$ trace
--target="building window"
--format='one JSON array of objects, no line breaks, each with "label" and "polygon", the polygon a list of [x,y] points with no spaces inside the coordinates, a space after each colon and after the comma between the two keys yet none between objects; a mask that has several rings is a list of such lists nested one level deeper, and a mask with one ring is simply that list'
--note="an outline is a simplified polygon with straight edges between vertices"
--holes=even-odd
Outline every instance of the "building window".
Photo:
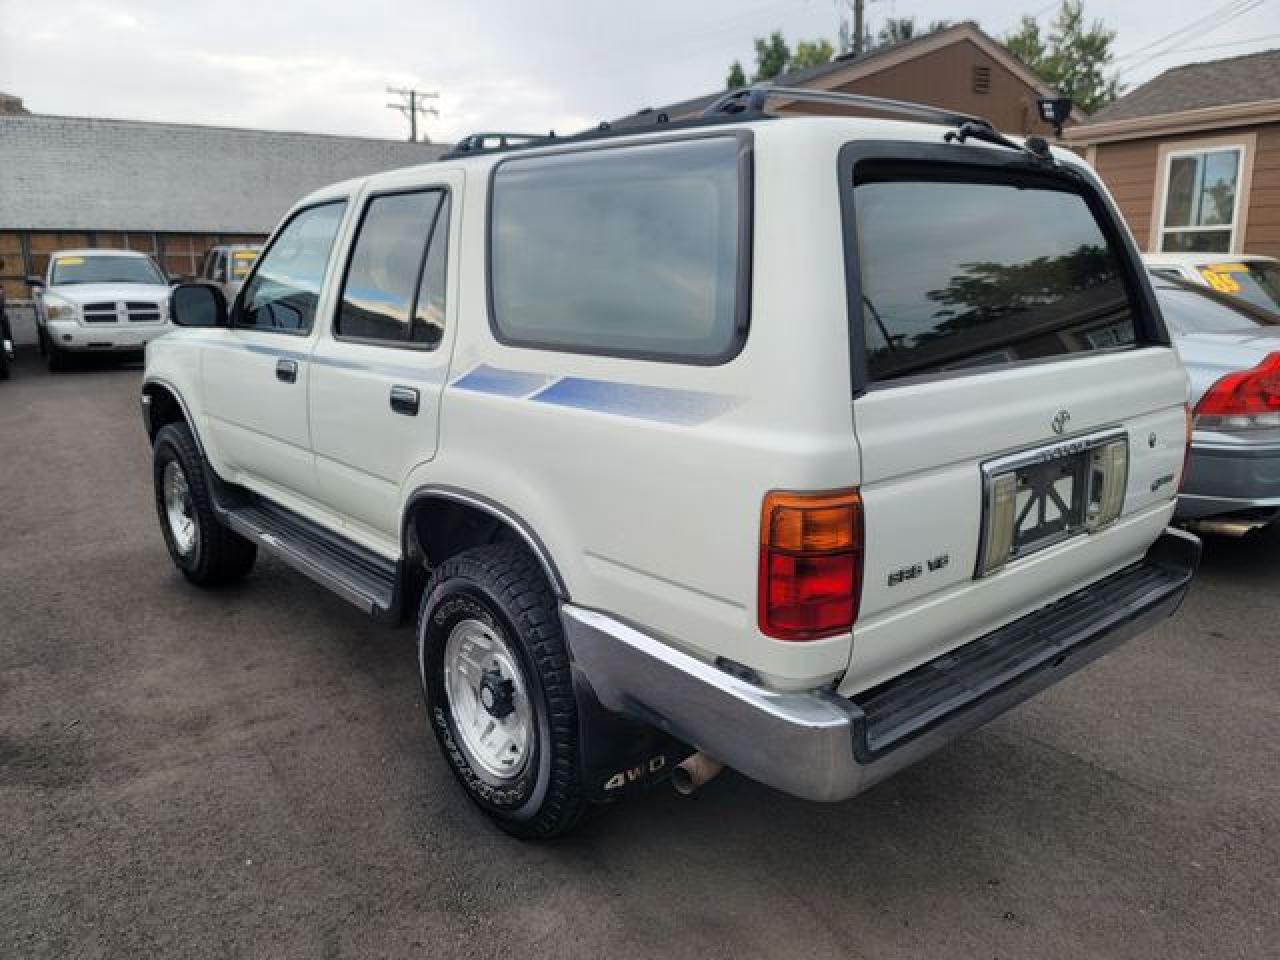
[{"label": "building window", "polygon": [[973,92],[977,94],[989,94],[991,85],[991,69],[987,66],[973,66]]},{"label": "building window", "polygon": [[1204,252],[1225,253],[1237,250],[1235,239],[1239,216],[1242,174],[1245,155],[1245,145],[1235,144],[1204,149],[1171,151],[1165,156],[1163,202],[1159,250],[1167,252]]}]

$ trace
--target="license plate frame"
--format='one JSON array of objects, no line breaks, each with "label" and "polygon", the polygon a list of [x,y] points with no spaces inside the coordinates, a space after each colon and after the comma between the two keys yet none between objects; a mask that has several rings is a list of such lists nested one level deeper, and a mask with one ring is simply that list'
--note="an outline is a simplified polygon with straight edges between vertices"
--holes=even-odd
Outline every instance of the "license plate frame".
[{"label": "license plate frame", "polygon": [[[976,578],[992,571],[982,569],[990,535],[995,489],[1006,478],[1012,476],[1015,484],[1014,519],[1010,553],[1000,567],[1090,531],[1091,507],[1107,479],[1095,451],[1121,440],[1128,447],[1127,432],[1118,427],[996,458],[982,464],[983,486],[981,529]],[[1127,454],[1124,468],[1127,474]]]}]

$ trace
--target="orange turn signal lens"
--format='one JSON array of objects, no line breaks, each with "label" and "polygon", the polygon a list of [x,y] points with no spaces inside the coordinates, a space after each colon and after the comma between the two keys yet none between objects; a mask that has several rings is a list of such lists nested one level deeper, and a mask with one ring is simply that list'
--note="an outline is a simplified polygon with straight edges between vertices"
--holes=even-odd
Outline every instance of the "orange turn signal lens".
[{"label": "orange turn signal lens", "polygon": [[852,491],[835,494],[810,495],[774,491],[765,496],[762,513],[761,544],[776,549],[799,553],[840,551],[854,548],[861,541],[860,518],[861,501],[858,494]]}]

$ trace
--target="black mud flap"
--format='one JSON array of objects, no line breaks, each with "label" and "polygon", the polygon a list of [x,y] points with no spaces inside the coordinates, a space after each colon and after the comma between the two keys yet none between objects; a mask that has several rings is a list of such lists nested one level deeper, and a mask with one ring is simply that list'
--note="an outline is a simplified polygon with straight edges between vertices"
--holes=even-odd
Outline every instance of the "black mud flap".
[{"label": "black mud flap", "polygon": [[688,745],[643,723],[612,713],[601,706],[588,681],[574,667],[573,678],[578,711],[580,768],[584,793],[591,802],[600,804],[613,802],[633,796],[668,780],[675,766],[695,751]]}]

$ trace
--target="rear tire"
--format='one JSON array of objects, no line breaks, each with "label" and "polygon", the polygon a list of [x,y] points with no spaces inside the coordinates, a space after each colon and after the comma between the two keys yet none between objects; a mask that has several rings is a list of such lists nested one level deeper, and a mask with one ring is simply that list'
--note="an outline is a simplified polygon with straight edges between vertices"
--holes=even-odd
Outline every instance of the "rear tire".
[{"label": "rear tire", "polygon": [[470,549],[439,565],[424,594],[417,625],[420,670],[431,726],[454,775],[470,797],[502,830],[522,839],[550,839],[574,829],[587,809],[579,776],[577,708],[555,597],[536,559],[522,545],[497,543]]},{"label": "rear tire", "polygon": [[223,525],[215,513],[207,480],[206,465],[189,427],[184,422],[165,425],[156,435],[153,452],[153,477],[157,512],[166,545],[175,564],[188,580],[202,586],[212,586],[233,582],[244,577],[253,568],[257,551],[256,545]]}]

